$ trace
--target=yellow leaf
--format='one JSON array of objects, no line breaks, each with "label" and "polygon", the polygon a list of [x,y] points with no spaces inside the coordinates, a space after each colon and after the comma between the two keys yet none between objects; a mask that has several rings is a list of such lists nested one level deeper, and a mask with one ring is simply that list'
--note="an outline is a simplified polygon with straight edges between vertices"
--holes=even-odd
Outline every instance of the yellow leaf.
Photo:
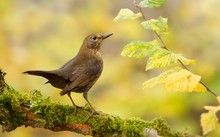
[{"label": "yellow leaf", "polygon": [[175,54],[173,54],[173,53],[161,48],[156,50],[151,54],[151,55],[147,63],[146,70],[146,71],[153,68],[162,68],[168,66],[177,62],[177,58],[175,58]]},{"label": "yellow leaf", "polygon": [[156,8],[161,6],[167,1],[165,0],[143,0],[140,2],[140,6],[143,7]]},{"label": "yellow leaf", "polygon": [[182,62],[183,62],[184,65],[193,64],[195,64],[195,60],[188,59],[183,56],[180,54],[176,54],[176,57]]},{"label": "yellow leaf", "polygon": [[164,18],[160,16],[158,19],[152,19],[145,21],[144,21],[141,23],[144,28],[148,30],[152,30],[156,32],[157,32],[157,34],[161,35],[165,35],[169,34],[168,30],[168,26],[167,22],[168,24],[168,19],[166,18]]},{"label": "yellow leaf", "polygon": [[216,97],[218,102],[220,103],[220,96],[218,96]]},{"label": "yellow leaf", "polygon": [[170,51],[166,50],[162,48],[156,47],[158,48],[152,49],[148,62],[147,61],[146,71],[151,69],[154,68],[163,68],[176,63],[177,63],[179,59],[181,61],[186,65],[196,62],[193,60],[191,60],[186,58],[179,54],[176,54]]},{"label": "yellow leaf", "polygon": [[169,75],[182,69],[183,68],[178,67],[174,67],[176,68],[170,69],[162,73],[158,76],[151,79],[143,83],[143,88],[145,88],[150,87],[150,88],[158,84],[164,84],[166,80]]},{"label": "yellow leaf", "polygon": [[206,87],[205,87],[200,83],[198,83],[194,89],[194,91],[200,92],[204,92],[207,91]]},{"label": "yellow leaf", "polygon": [[171,91],[175,91],[192,92],[194,90],[201,78],[201,77],[190,72],[184,69],[181,70],[175,73],[169,75],[166,80],[166,88]]},{"label": "yellow leaf", "polygon": [[113,20],[114,22],[118,22],[126,19],[136,19],[142,16],[140,12],[135,14],[134,12],[129,9],[121,9],[118,14]]},{"label": "yellow leaf", "polygon": [[196,75],[185,69],[183,69],[179,67],[175,67],[175,68],[170,69],[162,73],[158,76],[151,79],[143,83],[143,88],[152,87],[158,84],[165,84],[167,90],[171,91],[186,92],[190,92],[194,91],[201,92],[207,91],[205,87],[199,83],[199,82],[201,78],[200,76]]},{"label": "yellow leaf", "polygon": [[207,113],[203,113],[201,116],[201,124],[203,131],[203,135],[205,135],[210,132],[214,130],[215,128],[216,130],[217,124],[217,120],[218,120],[215,114],[216,113],[211,112],[211,113],[209,112]]},{"label": "yellow leaf", "polygon": [[155,40],[148,42],[137,40],[135,40],[131,42],[126,45],[123,50],[121,54],[122,56],[133,57],[137,58],[141,58],[145,57],[151,53],[154,49],[159,47],[160,43],[156,40]]},{"label": "yellow leaf", "polygon": [[200,120],[203,132],[203,135],[205,135],[214,130],[215,130],[218,124],[218,119],[216,115],[217,112],[220,111],[220,106],[205,106],[205,109],[209,111],[207,113],[203,113],[201,116],[201,119]]}]

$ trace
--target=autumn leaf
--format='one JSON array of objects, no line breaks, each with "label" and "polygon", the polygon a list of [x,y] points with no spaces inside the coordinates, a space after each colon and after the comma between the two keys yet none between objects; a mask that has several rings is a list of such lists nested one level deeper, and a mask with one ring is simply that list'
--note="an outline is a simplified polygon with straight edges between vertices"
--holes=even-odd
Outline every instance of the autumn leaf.
[{"label": "autumn leaf", "polygon": [[165,83],[167,90],[172,91],[190,92],[192,92],[194,90],[201,78],[201,76],[196,75],[185,69],[181,69],[181,70],[176,72],[169,75],[166,80]]},{"label": "autumn leaf", "polygon": [[205,106],[205,109],[209,111],[207,112],[202,114],[201,117],[200,122],[202,127],[203,133],[203,135],[205,135],[212,131],[216,129],[218,124],[218,119],[216,115],[216,113],[220,111],[220,106]]},{"label": "autumn leaf", "polygon": [[142,25],[145,29],[154,31],[158,34],[161,35],[165,35],[169,34],[168,30],[168,26],[167,22],[168,24],[168,19],[166,18],[164,18],[160,16],[158,19],[151,19],[147,21],[144,21],[141,23]]},{"label": "autumn leaf", "polygon": [[158,84],[163,84],[165,85],[167,90],[171,91],[182,92],[191,92],[195,91],[200,92],[206,91],[203,86],[198,84],[200,84],[199,82],[201,78],[200,76],[196,75],[185,69],[183,69],[179,67],[175,67],[175,68],[170,69],[162,73],[158,76],[151,79],[145,82],[143,85],[144,88],[151,87],[152,87]]},{"label": "autumn leaf", "polygon": [[126,19],[136,19],[142,16],[141,13],[136,13],[136,14],[132,11],[129,9],[121,9],[118,14],[113,20],[114,22],[118,22],[122,21]]},{"label": "autumn leaf", "polygon": [[166,1],[167,0],[142,0],[139,5],[142,7],[154,8],[162,6]]},{"label": "autumn leaf", "polygon": [[143,88],[150,88],[158,84],[161,84],[165,83],[166,80],[170,73],[171,74],[175,72],[180,70],[181,69],[183,68],[177,67],[176,68],[170,69],[162,73],[158,76],[148,80],[149,81],[144,82],[143,84]]},{"label": "autumn leaf", "polygon": [[219,104],[220,104],[220,96],[218,96],[216,97]]},{"label": "autumn leaf", "polygon": [[207,88],[205,87],[200,83],[198,83],[194,89],[194,91],[203,92],[207,91]]},{"label": "autumn leaf", "polygon": [[160,45],[160,43],[156,40],[155,40],[148,42],[138,40],[134,40],[136,41],[133,41],[127,44],[124,48],[121,54],[122,56],[133,57],[137,58],[141,58],[145,57],[151,53],[154,49]]},{"label": "autumn leaf", "polygon": [[148,61],[147,62],[146,71],[154,68],[163,68],[176,63],[180,60],[181,61],[186,65],[191,64],[189,63],[193,63],[196,61],[188,59],[179,54],[176,54],[170,51],[166,50],[162,48],[157,48],[157,50],[152,51]]}]

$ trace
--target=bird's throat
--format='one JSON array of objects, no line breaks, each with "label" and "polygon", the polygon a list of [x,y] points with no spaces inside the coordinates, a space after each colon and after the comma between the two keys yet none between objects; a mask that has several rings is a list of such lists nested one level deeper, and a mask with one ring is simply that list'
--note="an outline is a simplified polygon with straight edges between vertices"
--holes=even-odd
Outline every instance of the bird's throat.
[{"label": "bird's throat", "polygon": [[90,53],[91,53],[100,57],[101,57],[101,55],[99,51],[99,49],[89,49]]}]

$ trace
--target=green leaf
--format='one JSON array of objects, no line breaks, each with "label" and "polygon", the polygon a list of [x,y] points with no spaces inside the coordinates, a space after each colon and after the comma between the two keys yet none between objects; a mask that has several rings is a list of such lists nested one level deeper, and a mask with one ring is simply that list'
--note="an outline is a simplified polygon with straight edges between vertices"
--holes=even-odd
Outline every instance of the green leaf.
[{"label": "green leaf", "polygon": [[166,18],[164,18],[160,16],[158,19],[153,19],[146,21],[144,21],[141,23],[142,25],[145,29],[155,31],[157,34],[162,35],[167,35],[168,33],[168,26],[167,22],[168,24],[168,19]]},{"label": "green leaf", "polygon": [[[188,92],[197,91],[195,90],[198,85],[201,78],[200,76],[196,75],[185,69],[183,69],[179,67],[175,67],[175,68],[170,69],[162,73],[158,76],[151,79],[145,82],[143,85],[144,88],[151,87],[152,87],[158,84],[163,84],[165,85],[167,90],[172,91],[184,92]],[[203,91],[199,91],[197,92],[201,92]]]},{"label": "green leaf", "polygon": [[195,60],[191,60],[186,58],[180,54],[175,54],[176,58],[181,61],[184,65],[194,64],[195,62]]},{"label": "green leaf", "polygon": [[148,42],[136,40],[134,41],[133,41],[126,45],[123,50],[121,54],[122,56],[133,57],[137,58],[141,58],[145,57],[151,53],[155,48],[159,47],[160,43],[156,40],[155,40]]},{"label": "green leaf", "polygon": [[148,61],[147,62],[146,71],[151,69],[154,68],[162,68],[168,66],[177,62],[177,60],[172,52],[159,48],[161,49],[154,50],[154,53],[153,51]]},{"label": "green leaf", "polygon": [[220,106],[206,106],[205,109],[209,111],[207,113],[203,113],[201,116],[201,119],[200,120],[203,132],[203,135],[205,135],[212,131],[216,129],[218,124],[218,117],[217,119],[216,113],[220,111]]},{"label": "green leaf", "polygon": [[121,54],[123,56],[139,58],[143,58],[144,57],[149,56],[149,59],[147,63],[146,70],[146,71],[153,68],[161,68],[166,67],[175,63],[179,60],[183,62],[186,66],[187,65],[191,63],[194,63],[194,60],[190,60],[186,58],[179,54],[175,54],[172,52],[164,49],[160,47],[160,43],[156,40],[155,40],[148,42],[138,40],[134,40],[126,45],[125,46]]},{"label": "green leaf", "polygon": [[162,48],[157,48],[156,50],[152,51],[148,61],[147,62],[146,71],[151,69],[154,68],[163,68],[176,63],[177,63],[179,59],[181,61],[186,65],[187,65],[191,63],[192,63],[196,62],[194,60],[190,60],[186,58],[179,54],[176,54],[170,51],[166,50]]},{"label": "green leaf", "polygon": [[136,14],[132,11],[129,9],[121,9],[118,14],[113,20],[115,22],[124,21],[122,20],[129,19],[136,19],[142,16],[141,13],[136,13]]},{"label": "green leaf", "polygon": [[142,7],[154,8],[162,6],[166,1],[167,0],[142,0],[139,5]]}]

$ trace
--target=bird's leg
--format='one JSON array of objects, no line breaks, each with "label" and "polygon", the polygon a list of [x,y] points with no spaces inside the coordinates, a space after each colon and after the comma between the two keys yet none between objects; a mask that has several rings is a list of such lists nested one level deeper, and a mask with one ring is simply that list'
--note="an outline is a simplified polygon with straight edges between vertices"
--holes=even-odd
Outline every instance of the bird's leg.
[{"label": "bird's leg", "polygon": [[89,105],[92,110],[92,112],[90,116],[89,117],[89,118],[95,114],[98,114],[91,104],[88,99],[88,94],[89,93],[85,92],[84,91],[83,96]]},{"label": "bird's leg", "polygon": [[74,102],[71,96],[71,92],[68,92],[67,94],[71,101],[73,105],[74,109],[74,114],[76,114],[77,110],[77,106]]}]

